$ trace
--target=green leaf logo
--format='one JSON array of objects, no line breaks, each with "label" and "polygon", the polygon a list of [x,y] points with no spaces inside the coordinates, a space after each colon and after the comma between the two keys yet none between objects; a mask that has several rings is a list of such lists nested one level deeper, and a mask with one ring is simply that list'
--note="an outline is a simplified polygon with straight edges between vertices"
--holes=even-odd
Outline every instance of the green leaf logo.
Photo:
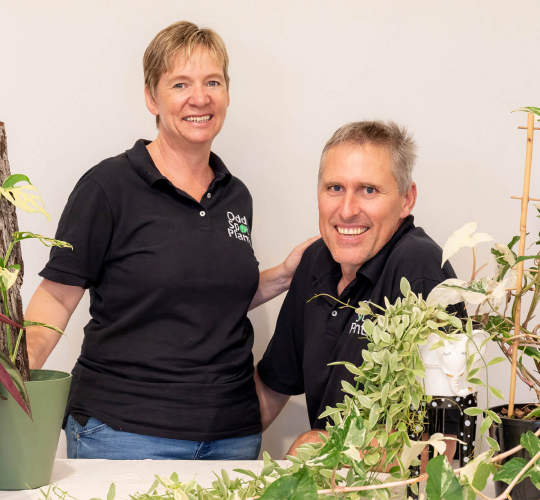
[{"label": "green leaf logo", "polygon": [[239,226],[240,232],[244,234],[248,232],[248,231],[247,227],[243,224],[242,224]]}]

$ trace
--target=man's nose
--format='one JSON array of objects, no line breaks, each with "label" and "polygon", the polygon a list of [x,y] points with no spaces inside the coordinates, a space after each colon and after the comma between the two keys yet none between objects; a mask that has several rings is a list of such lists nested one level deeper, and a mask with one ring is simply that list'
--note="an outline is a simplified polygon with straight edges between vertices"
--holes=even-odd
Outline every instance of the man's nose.
[{"label": "man's nose", "polygon": [[210,100],[206,87],[202,85],[193,85],[190,97],[190,103],[198,107],[202,107],[208,104]]},{"label": "man's nose", "polygon": [[347,192],[343,198],[340,208],[339,214],[343,221],[347,221],[355,218],[360,214],[361,210],[361,202],[356,194],[357,193]]}]

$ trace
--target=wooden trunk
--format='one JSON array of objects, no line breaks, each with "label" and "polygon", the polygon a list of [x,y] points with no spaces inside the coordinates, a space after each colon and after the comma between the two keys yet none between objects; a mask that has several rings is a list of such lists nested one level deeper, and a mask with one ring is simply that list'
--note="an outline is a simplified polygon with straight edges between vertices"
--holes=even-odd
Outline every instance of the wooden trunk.
[{"label": "wooden trunk", "polygon": [[[7,292],[8,304],[11,319],[22,326],[23,320],[23,312],[22,301],[20,292],[23,281],[24,270],[20,243],[14,247],[8,264],[19,264],[21,268],[15,285]],[[11,234],[19,230],[15,207],[3,197],[0,197],[0,256],[4,257],[11,242]],[[7,141],[4,123],[0,122],[0,187],[6,178],[11,175],[7,150]],[[25,381],[29,381],[29,368],[25,334],[23,334],[16,360],[16,365]],[[0,348],[7,356],[8,348],[6,325],[0,323]],[[11,327],[11,345],[15,347],[18,334],[17,329]],[[0,296],[1,311],[4,312],[4,305]]]}]

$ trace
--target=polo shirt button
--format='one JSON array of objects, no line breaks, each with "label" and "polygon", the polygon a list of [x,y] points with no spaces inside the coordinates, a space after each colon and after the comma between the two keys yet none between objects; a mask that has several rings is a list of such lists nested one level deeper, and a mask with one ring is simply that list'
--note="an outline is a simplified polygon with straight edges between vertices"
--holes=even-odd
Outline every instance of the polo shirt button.
[{"label": "polo shirt button", "polygon": [[207,198],[211,198],[212,194],[211,196],[211,193],[208,193],[207,196]]},{"label": "polo shirt button", "polygon": [[201,211],[200,214],[201,217],[203,217],[207,214],[203,211]]},{"label": "polo shirt button", "polygon": [[337,316],[338,312],[337,314],[337,310],[336,312],[335,310],[331,312],[332,316],[335,316],[333,317]]}]

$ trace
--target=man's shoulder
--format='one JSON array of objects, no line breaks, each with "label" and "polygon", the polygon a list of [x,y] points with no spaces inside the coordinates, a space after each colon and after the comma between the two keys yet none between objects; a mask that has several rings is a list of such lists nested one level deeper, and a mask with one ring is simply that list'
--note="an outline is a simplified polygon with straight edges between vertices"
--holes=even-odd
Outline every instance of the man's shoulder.
[{"label": "man's shoulder", "polygon": [[454,272],[448,262],[441,269],[442,259],[442,248],[430,237],[426,233],[421,227],[416,227],[407,233],[397,242],[390,255],[387,262],[387,266],[402,272],[404,276],[408,276],[413,279],[443,280],[449,277],[455,277]]},{"label": "man's shoulder", "polygon": [[293,278],[294,288],[297,293],[305,293],[307,288],[311,288],[314,280],[328,272],[331,268],[331,264],[334,263],[329,251],[322,238],[320,238],[306,248],[298,265]]}]

